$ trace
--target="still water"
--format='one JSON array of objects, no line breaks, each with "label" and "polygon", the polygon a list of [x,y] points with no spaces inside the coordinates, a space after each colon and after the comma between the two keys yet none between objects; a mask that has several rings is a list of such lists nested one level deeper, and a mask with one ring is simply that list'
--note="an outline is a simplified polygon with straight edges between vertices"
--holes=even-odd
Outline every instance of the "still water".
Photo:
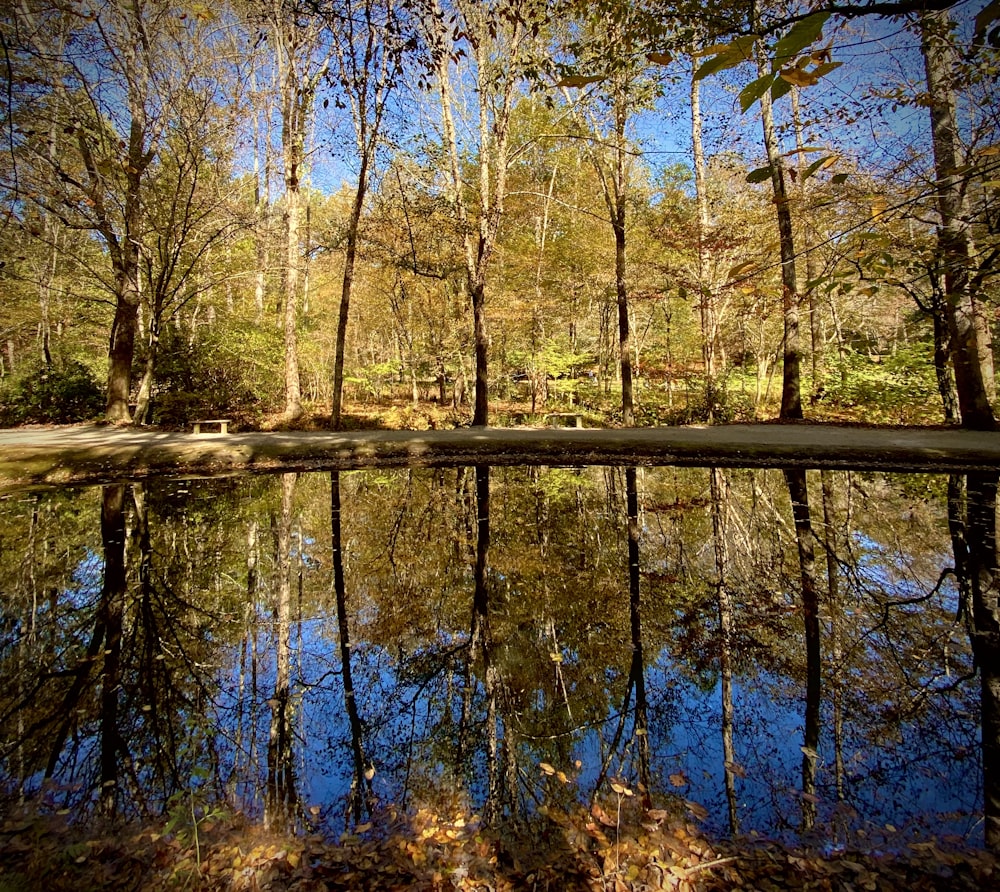
[{"label": "still water", "polygon": [[37,796],[48,807],[142,818],[185,807],[239,811],[271,822],[339,831],[387,806],[473,811],[491,820],[519,819],[545,807],[628,799],[693,815],[711,834],[748,833],[842,845],[894,846],[904,840],[951,836],[982,845],[984,804],[980,685],[971,647],[972,606],[963,575],[969,565],[963,478],[809,471],[807,526],[791,505],[789,480],[778,470],[749,470],[514,467],[388,470],[197,480],[168,479],[100,488],[12,494],[0,501],[0,778],[6,802]]}]

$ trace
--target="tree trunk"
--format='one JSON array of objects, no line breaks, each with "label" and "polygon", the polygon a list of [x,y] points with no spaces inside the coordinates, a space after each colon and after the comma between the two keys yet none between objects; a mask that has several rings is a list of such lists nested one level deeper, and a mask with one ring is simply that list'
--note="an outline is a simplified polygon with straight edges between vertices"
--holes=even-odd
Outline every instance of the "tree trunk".
[{"label": "tree trunk", "polygon": [[807,294],[809,319],[811,371],[811,402],[815,402],[823,391],[824,368],[822,351],[823,343],[822,331],[814,282],[817,276],[816,265],[812,248],[813,241],[810,230],[809,216],[806,212],[806,201],[808,194],[806,175],[807,170],[803,129],[801,120],[799,98],[799,88],[793,86],[791,92],[799,185],[799,212],[800,228],[805,259],[805,289],[799,292]]},{"label": "tree trunk", "polygon": [[[771,180],[778,227],[781,264],[782,298],[784,330],[783,345],[783,373],[780,418],[784,420],[803,418],[801,398],[801,351],[799,334],[798,297],[797,289],[793,227],[785,181],[783,162],[775,130],[770,92],[766,90],[760,100],[764,143],[771,172]],[[758,74],[762,77],[770,73],[768,59],[762,42],[758,41],[756,46]]]},{"label": "tree trunk", "polygon": [[341,425],[345,347],[355,269],[361,217],[368,185],[369,157],[367,151],[362,151],[361,164],[348,226],[345,259],[338,319],[332,389],[331,427],[335,430],[339,430]]},{"label": "tree trunk", "polygon": [[716,341],[715,298],[713,285],[709,280],[708,269],[709,261],[706,239],[709,222],[708,199],[706,189],[706,168],[702,138],[702,118],[700,104],[700,81],[692,75],[690,89],[693,155],[696,200],[698,212],[698,266],[699,306],[702,335],[702,355],[705,379],[705,391],[708,421],[712,423],[716,399]]},{"label": "tree trunk", "polygon": [[945,11],[924,13],[920,18],[921,40],[928,90],[939,216],[938,249],[944,271],[945,295],[957,392],[963,427],[986,430],[997,427],[991,403],[995,397],[993,359],[988,330],[971,287],[973,256],[965,191],[957,130],[955,89],[952,78],[957,60],[950,40],[951,22]]}]

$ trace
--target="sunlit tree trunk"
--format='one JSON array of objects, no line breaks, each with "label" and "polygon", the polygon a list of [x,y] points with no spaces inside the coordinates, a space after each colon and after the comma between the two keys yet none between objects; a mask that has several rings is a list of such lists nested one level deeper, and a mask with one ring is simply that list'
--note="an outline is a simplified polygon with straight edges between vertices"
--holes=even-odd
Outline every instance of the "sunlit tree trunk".
[{"label": "sunlit tree trunk", "polygon": [[477,173],[477,210],[474,226],[465,195],[466,187],[453,110],[457,103],[449,72],[451,53],[449,45],[456,22],[447,20],[436,3],[429,38],[433,45],[446,151],[449,159],[449,199],[454,207],[463,240],[466,286],[472,307],[475,360],[475,394],[473,426],[487,426],[489,413],[488,376],[489,340],[487,324],[487,290],[490,269],[503,216],[507,189],[510,129],[518,72],[516,63],[521,47],[528,36],[524,16],[529,10],[528,4],[516,3],[501,12],[491,4],[461,3],[456,5],[475,64],[476,91]]},{"label": "sunlit tree trunk", "polygon": [[797,153],[798,191],[799,205],[798,218],[800,222],[801,241],[805,258],[805,287],[797,293],[807,295],[809,319],[811,371],[812,382],[811,387],[812,400],[816,400],[823,389],[824,364],[823,349],[823,337],[815,284],[817,276],[815,253],[812,249],[812,227],[808,220],[806,201],[809,193],[806,174],[807,170],[804,135],[800,109],[799,87],[792,86],[791,93],[793,123]]},{"label": "sunlit tree trunk", "polygon": [[967,176],[961,171],[964,161],[960,154],[954,80],[958,60],[951,40],[952,23],[946,11],[923,13],[920,18],[921,40],[928,90],[939,216],[938,249],[942,263],[953,361],[962,425],[974,429],[992,429],[997,425],[992,405],[995,398],[994,368],[989,330],[972,285],[973,252],[966,195]]},{"label": "sunlit tree trunk", "polygon": [[691,72],[690,95],[695,191],[698,215],[698,260],[699,310],[702,334],[702,355],[705,378],[706,400],[709,414],[708,421],[712,421],[717,398],[716,389],[716,313],[714,288],[709,276],[709,260],[707,242],[709,219],[708,197],[706,187],[706,170],[702,134],[702,118],[700,98],[700,81]]},{"label": "sunlit tree trunk", "polygon": [[392,86],[399,49],[389,41],[395,33],[393,2],[385,3],[383,21],[376,14],[379,5],[372,0],[347,7],[344,15],[334,28],[335,49],[342,83],[348,86],[347,97],[352,113],[359,170],[346,234],[345,257],[334,359],[331,421],[333,429],[339,429],[341,422],[345,346],[355,272],[361,219],[373,164],[381,136],[383,112]]},{"label": "sunlit tree trunk", "polygon": [[[771,180],[778,228],[781,269],[783,319],[784,324],[782,393],[780,415],[782,419],[801,419],[803,415],[801,399],[801,351],[799,331],[799,299],[797,288],[793,226],[785,180],[784,165],[775,129],[770,92],[765,90],[760,100],[764,144],[771,173]],[[763,43],[757,40],[755,47],[759,77],[766,77],[770,72],[770,64]],[[752,18],[756,22],[756,11]]]},{"label": "sunlit tree trunk", "polygon": [[283,300],[285,419],[293,421],[302,415],[297,338],[301,247],[300,243],[301,183],[305,173],[305,149],[308,126],[318,83],[326,71],[327,62],[315,63],[313,57],[318,41],[318,31],[314,26],[298,24],[283,0],[274,0],[269,23],[277,64],[281,119],[282,170],[284,189],[284,269]]}]

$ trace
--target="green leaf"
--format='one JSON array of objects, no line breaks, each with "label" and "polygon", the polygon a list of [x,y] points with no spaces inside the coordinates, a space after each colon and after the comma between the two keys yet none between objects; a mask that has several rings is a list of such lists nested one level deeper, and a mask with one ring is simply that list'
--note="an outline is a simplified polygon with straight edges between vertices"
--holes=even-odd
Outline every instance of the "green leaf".
[{"label": "green leaf", "polygon": [[774,62],[776,69],[782,61],[786,61],[796,56],[807,46],[820,37],[824,25],[830,16],[830,12],[818,12],[796,23],[790,30],[778,43],[774,51]]},{"label": "green leaf", "polygon": [[767,165],[767,166],[756,169],[750,172],[746,177],[746,182],[753,184],[761,183],[765,182],[771,178],[773,173],[773,169],[771,165]]},{"label": "green leaf", "polygon": [[742,112],[745,113],[755,104],[772,85],[776,76],[772,73],[764,76],[752,82],[745,87],[741,91],[739,95],[739,100]]},{"label": "green leaf", "polygon": [[792,85],[789,81],[779,76],[774,81],[771,92],[772,101],[776,101],[791,91]]},{"label": "green leaf", "polygon": [[817,78],[821,78],[835,69],[840,67],[843,63],[838,61],[831,61],[819,65],[810,72]]},{"label": "green leaf", "polygon": [[846,173],[839,173],[831,176],[831,183],[835,185],[840,185],[846,182],[850,175]]},{"label": "green leaf", "polygon": [[816,172],[830,166],[836,159],[837,155],[831,155],[819,159],[811,163],[804,171],[802,177],[803,182]]}]

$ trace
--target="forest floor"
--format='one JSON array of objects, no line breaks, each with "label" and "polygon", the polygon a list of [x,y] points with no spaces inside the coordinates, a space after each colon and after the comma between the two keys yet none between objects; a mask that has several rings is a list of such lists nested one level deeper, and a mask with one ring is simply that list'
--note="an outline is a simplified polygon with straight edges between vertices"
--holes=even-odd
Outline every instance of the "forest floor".
[{"label": "forest floor", "polygon": [[485,829],[474,814],[436,814],[426,810],[404,816],[390,810],[336,839],[317,833],[280,833],[238,818],[111,827],[69,825],[63,817],[23,813],[8,816],[0,826],[0,891],[7,892],[102,890],[231,890],[235,892],[318,892],[322,890],[605,890],[620,892],[666,889],[681,892],[728,890],[887,890],[976,892],[1000,886],[1000,858],[950,840],[905,840],[890,827],[863,848],[792,847],[755,837],[716,842],[703,834],[692,819],[695,803],[679,814],[655,809],[640,813],[612,805],[568,812],[542,808],[530,824]]}]

